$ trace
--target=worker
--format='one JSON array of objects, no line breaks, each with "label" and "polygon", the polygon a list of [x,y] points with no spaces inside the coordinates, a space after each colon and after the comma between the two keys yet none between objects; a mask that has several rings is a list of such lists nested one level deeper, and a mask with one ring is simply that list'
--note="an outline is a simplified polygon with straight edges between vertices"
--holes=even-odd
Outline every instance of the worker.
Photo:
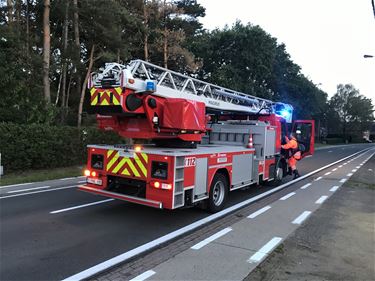
[{"label": "worker", "polygon": [[287,150],[288,164],[289,167],[291,172],[294,176],[293,180],[294,179],[298,178],[300,176],[296,166],[297,162],[297,161],[301,159],[301,152],[299,149],[299,147],[297,139],[297,135],[301,134],[301,130],[297,130],[296,133],[291,133],[290,135],[290,139],[286,136],[285,135],[286,142],[287,143],[281,146],[281,147],[286,150]]}]

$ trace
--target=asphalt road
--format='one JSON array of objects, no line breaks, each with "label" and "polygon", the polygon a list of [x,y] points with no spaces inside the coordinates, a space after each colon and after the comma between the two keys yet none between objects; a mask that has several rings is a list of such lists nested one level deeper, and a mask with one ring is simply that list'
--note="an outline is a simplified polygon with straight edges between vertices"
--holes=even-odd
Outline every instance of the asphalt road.
[{"label": "asphalt road", "polygon": [[[85,207],[52,214],[51,212],[104,200],[105,198],[77,191],[74,186],[80,179],[69,179],[26,185],[0,188],[0,217],[1,221],[0,238],[1,259],[0,264],[0,280],[58,280],[67,277],[150,241],[209,215],[205,211],[195,208],[171,211],[149,208],[115,200]],[[316,169],[373,145],[362,144],[356,145],[334,147],[316,151],[315,155],[300,162],[299,169],[301,174],[305,174]],[[231,193],[228,207],[265,191],[271,187],[255,187],[248,190],[241,190]]]}]

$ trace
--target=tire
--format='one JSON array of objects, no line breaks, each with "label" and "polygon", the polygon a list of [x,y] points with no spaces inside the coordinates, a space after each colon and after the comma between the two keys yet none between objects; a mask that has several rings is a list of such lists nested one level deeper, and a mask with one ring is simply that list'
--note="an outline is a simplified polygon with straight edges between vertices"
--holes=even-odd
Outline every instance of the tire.
[{"label": "tire", "polygon": [[212,181],[210,188],[209,196],[208,201],[208,207],[207,205],[208,211],[209,211],[213,213],[217,212],[223,209],[226,203],[228,195],[228,181],[226,176],[221,173],[216,173]]},{"label": "tire", "polygon": [[271,184],[272,186],[276,186],[281,184],[283,179],[285,175],[285,168],[282,162],[283,161],[278,161],[276,165],[273,165],[273,177],[274,179]]}]

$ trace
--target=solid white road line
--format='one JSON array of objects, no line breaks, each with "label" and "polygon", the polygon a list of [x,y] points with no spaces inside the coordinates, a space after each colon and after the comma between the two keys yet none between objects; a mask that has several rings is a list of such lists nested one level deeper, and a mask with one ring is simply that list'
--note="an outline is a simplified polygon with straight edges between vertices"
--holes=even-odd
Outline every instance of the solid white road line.
[{"label": "solid white road line", "polygon": [[301,224],[311,213],[311,211],[305,211],[295,219],[292,222],[292,224]]},{"label": "solid white road line", "polygon": [[338,186],[334,186],[328,191],[334,192],[340,187]]},{"label": "solid white road line", "polygon": [[4,196],[0,197],[0,199],[3,199],[15,197],[24,196],[28,195],[41,193],[53,191],[66,189],[78,187],[75,185],[71,186],[68,186],[64,187],[56,188],[45,190],[31,192],[19,194],[10,195],[8,196]]},{"label": "solid white road line", "polygon": [[328,172],[323,175],[328,175],[332,173],[330,172]]},{"label": "solid white road line", "polygon": [[248,259],[248,262],[251,263],[259,262],[279,244],[282,240],[282,238],[278,237],[274,237],[268,242],[260,249],[253,255]]},{"label": "solid white road line", "polygon": [[348,180],[345,178],[342,179],[338,182],[343,183],[344,183]]},{"label": "solid white road line", "polygon": [[265,212],[270,209],[271,209],[271,206],[266,206],[253,213],[248,216],[247,217],[247,218],[251,218],[252,219]]},{"label": "solid white road line", "polygon": [[143,281],[155,274],[156,272],[152,270],[149,270],[141,274],[130,280],[131,281]]},{"label": "solid white road line", "polygon": [[109,202],[115,200],[115,199],[110,198],[112,199],[108,199],[94,202],[86,204],[76,206],[68,208],[57,210],[55,211],[51,211],[50,214],[55,214],[68,211],[77,209],[86,207],[103,203]]},{"label": "solid white road line", "polygon": [[351,177],[353,174],[354,173],[349,173],[345,176]]},{"label": "solid white road line", "polygon": [[308,183],[299,188],[301,189],[305,189],[313,184],[310,183]]},{"label": "solid white road line", "polygon": [[337,170],[337,168],[335,168],[331,170],[333,171],[333,172]]},{"label": "solid white road line", "polygon": [[17,184],[2,186],[0,186],[0,190],[1,189],[9,187],[20,186],[29,185],[33,183],[20,183],[22,184]]},{"label": "solid white road line", "polygon": [[16,190],[6,192],[8,193],[17,193],[27,191],[33,190],[44,189],[52,187],[50,186],[43,186],[39,187],[31,188],[20,190]]},{"label": "solid white road line", "polygon": [[324,177],[320,176],[314,180],[317,181],[318,181],[322,179]]},{"label": "solid white road line", "polygon": [[322,196],[314,203],[317,204],[321,204],[329,197],[327,196]]},{"label": "solid white road line", "polygon": [[280,198],[279,200],[283,200],[282,201],[286,200],[296,194],[295,192],[292,192]]},{"label": "solid white road line", "polygon": [[205,246],[211,242],[223,236],[229,232],[232,231],[232,228],[228,227],[207,238],[202,241],[191,247],[191,249],[196,250],[198,250]]},{"label": "solid white road line", "polygon": [[66,278],[62,281],[76,281],[85,279],[96,274],[145,252],[150,250],[162,244],[178,237],[193,230],[219,218],[225,216],[225,215],[250,204],[251,203],[261,199],[282,189],[295,183],[305,179],[319,172],[361,153],[368,150],[368,148],[366,148],[336,161],[328,164],[303,176],[267,191],[223,210],[219,212],[199,220],[174,231],[133,249],[91,267]]}]

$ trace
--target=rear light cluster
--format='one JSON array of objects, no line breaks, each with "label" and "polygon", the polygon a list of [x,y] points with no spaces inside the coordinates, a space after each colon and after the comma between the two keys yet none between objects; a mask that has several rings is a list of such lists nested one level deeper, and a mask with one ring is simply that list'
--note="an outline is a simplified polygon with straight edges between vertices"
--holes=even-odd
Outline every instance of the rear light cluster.
[{"label": "rear light cluster", "polygon": [[161,189],[170,190],[172,189],[172,184],[166,183],[162,183],[158,181],[152,181],[151,184],[151,186],[157,189]]},{"label": "rear light cluster", "polygon": [[91,171],[87,169],[84,171],[84,175],[87,177],[91,177],[89,176],[93,177],[96,177],[97,176],[97,172],[95,171]]}]

